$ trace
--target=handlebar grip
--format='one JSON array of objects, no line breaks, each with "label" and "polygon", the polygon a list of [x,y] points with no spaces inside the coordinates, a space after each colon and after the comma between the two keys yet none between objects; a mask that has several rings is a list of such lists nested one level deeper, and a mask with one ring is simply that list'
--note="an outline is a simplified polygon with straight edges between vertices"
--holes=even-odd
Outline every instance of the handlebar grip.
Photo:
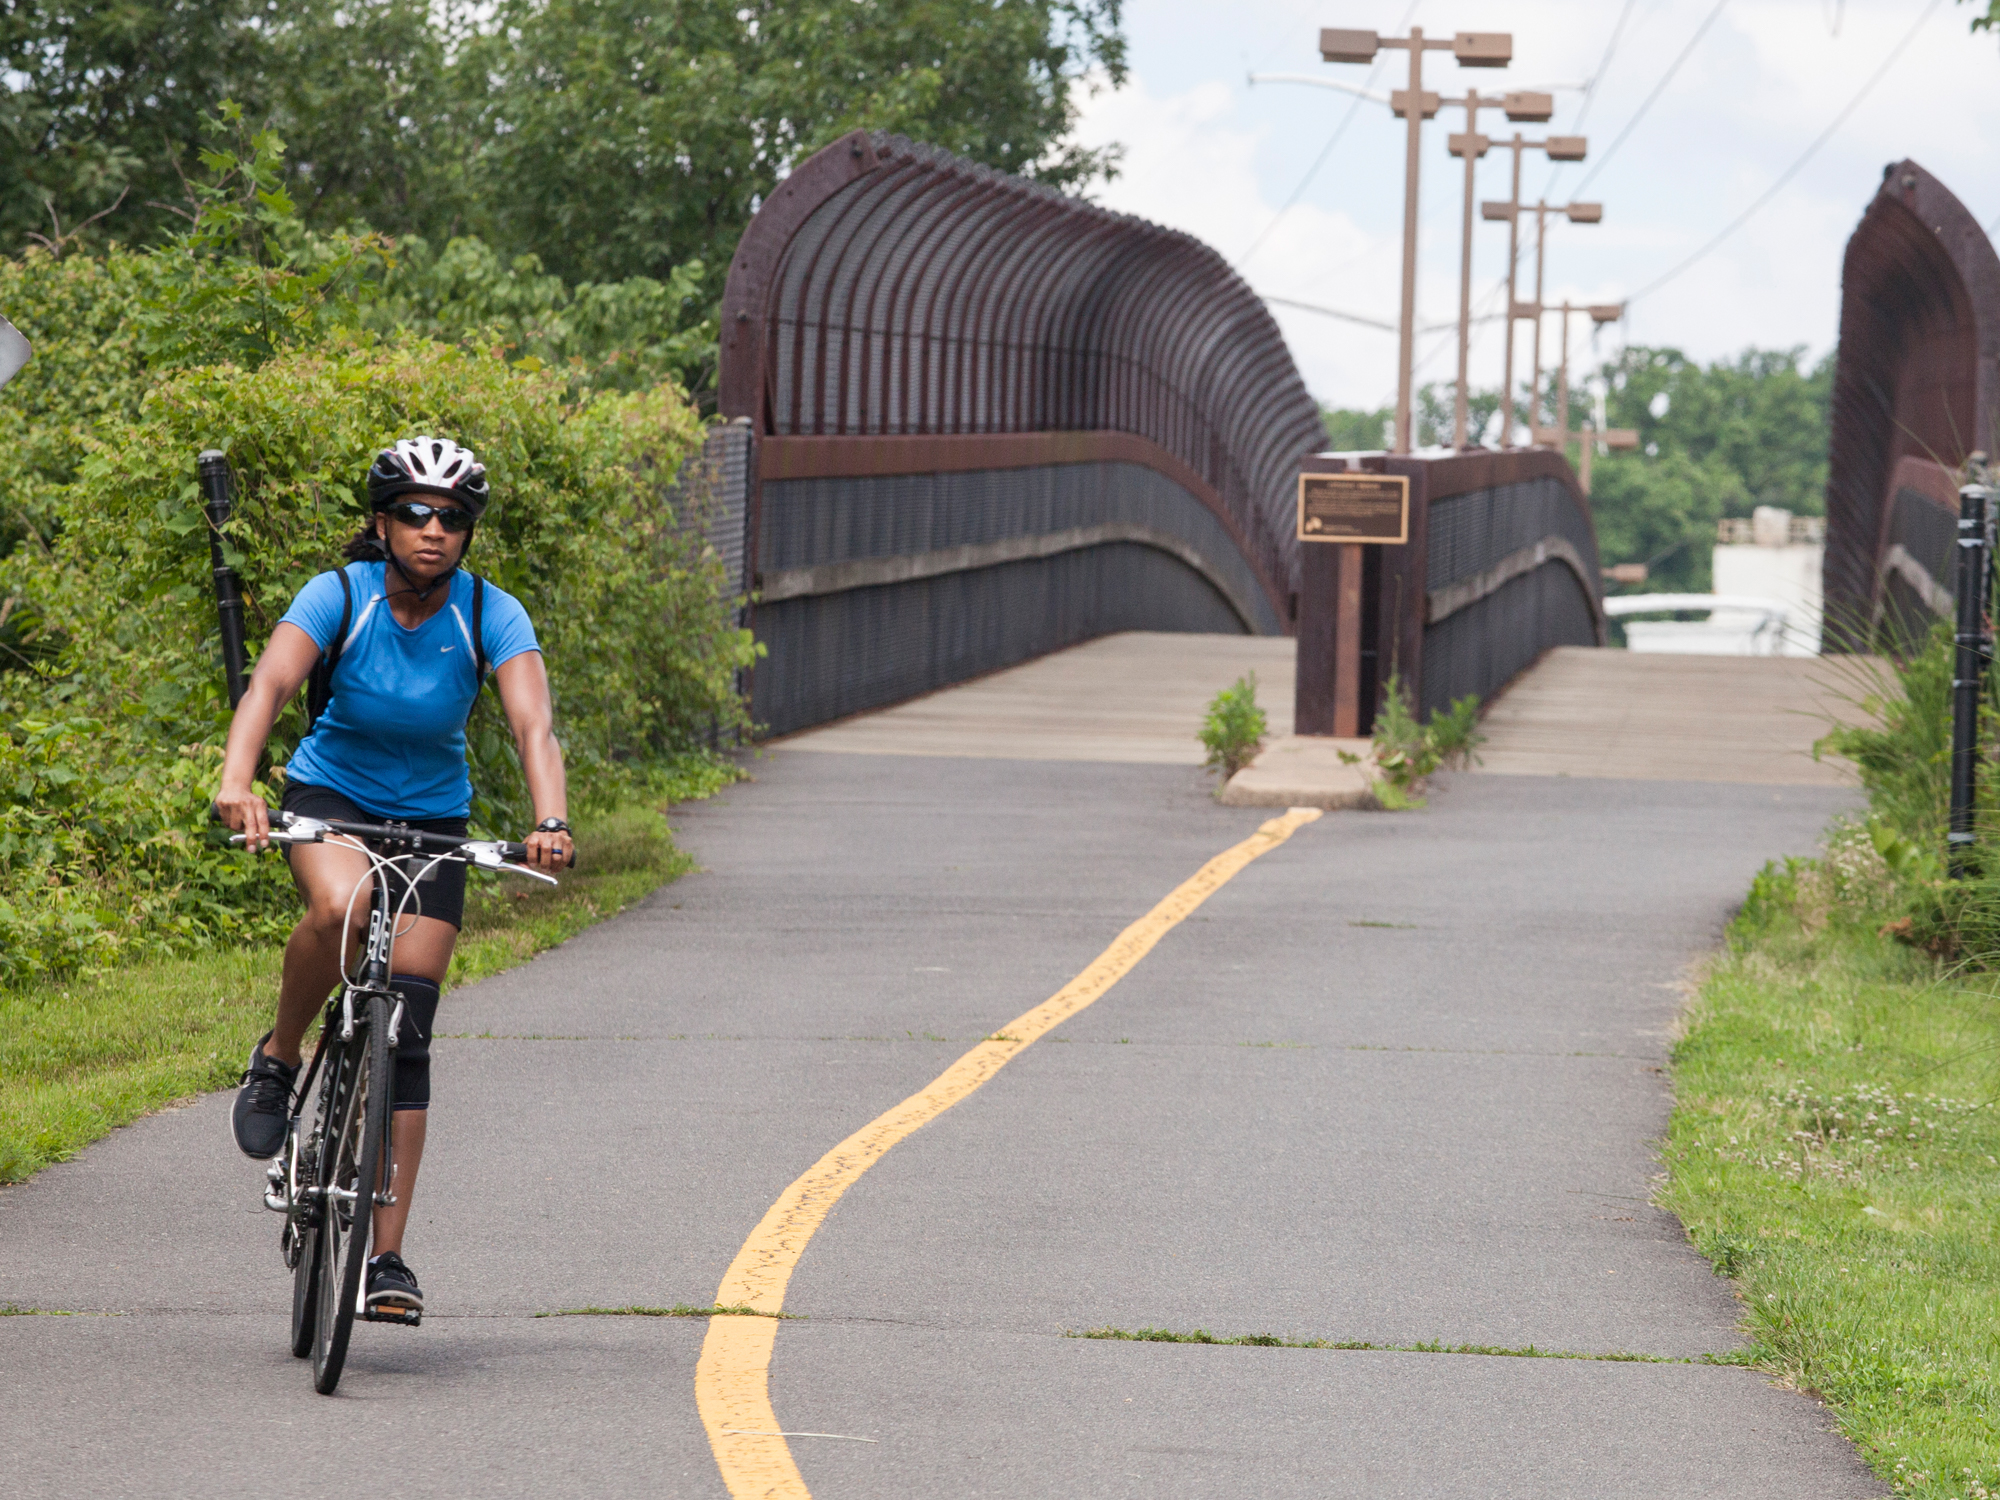
[{"label": "handlebar grip", "polygon": [[[523,864],[527,863],[527,848],[524,843],[502,842],[499,846],[502,856],[510,861]],[[577,860],[573,846],[566,867],[574,867]]]}]

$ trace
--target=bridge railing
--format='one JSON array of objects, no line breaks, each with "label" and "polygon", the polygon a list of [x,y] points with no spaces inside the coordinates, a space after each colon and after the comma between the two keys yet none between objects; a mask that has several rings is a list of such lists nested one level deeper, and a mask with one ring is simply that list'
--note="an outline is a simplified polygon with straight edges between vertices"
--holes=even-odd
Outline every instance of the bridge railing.
[{"label": "bridge railing", "polygon": [[[1323,457],[1307,461],[1307,472],[1377,471],[1409,477],[1411,516],[1407,545],[1353,547],[1360,575],[1359,652],[1342,657],[1338,609],[1343,545],[1316,543],[1303,546],[1296,723],[1300,734],[1336,734],[1344,695],[1351,693],[1354,733],[1369,734],[1391,674],[1398,676],[1423,716],[1470,693],[1486,700],[1548,650],[1559,645],[1599,646],[1605,642],[1599,553],[1589,505],[1567,460],[1553,451],[1539,449],[1432,457]],[[1342,679],[1340,662],[1359,659],[1352,686]]]}]

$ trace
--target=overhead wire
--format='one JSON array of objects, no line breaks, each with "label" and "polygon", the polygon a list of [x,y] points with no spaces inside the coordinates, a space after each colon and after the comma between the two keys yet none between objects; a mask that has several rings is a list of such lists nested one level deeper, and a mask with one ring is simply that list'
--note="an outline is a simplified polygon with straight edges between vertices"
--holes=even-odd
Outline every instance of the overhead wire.
[{"label": "overhead wire", "polygon": [[1570,127],[1572,132],[1580,131],[1596,95],[1598,87],[1618,48],[1624,29],[1638,1],[1626,0],[1614,26],[1604,53],[1590,78],[1576,115]]},{"label": "overhead wire", "polygon": [[1730,0],[1717,0],[1716,4],[1700,24],[1658,82],[1610,145],[1572,190],[1573,194],[1582,192],[1630,136],[1668,86]]},{"label": "overhead wire", "polygon": [[1893,66],[1944,0],[1931,0],[1910,28],[1884,58],[1883,62],[1806,150],[1747,208],[1698,250],[1668,271],[1625,299],[1627,306],[1666,285],[1709,254],[1772,200],[1804,167],[1849,118]]},{"label": "overhead wire", "polygon": [[[1300,200],[1354,119],[1365,100],[1357,95],[1294,190],[1235,263],[1235,268],[1240,271],[1248,262],[1288,213]],[[1395,29],[1398,33],[1405,30],[1423,1],[1413,0]],[[1381,66],[1379,55],[1363,83],[1363,88],[1373,81]]]}]

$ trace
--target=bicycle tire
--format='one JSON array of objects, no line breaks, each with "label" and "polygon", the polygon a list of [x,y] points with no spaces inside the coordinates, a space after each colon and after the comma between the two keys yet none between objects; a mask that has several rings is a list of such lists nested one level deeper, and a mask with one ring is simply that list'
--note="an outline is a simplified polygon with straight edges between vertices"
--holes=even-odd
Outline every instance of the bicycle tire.
[{"label": "bicycle tire", "polygon": [[[286,1152],[297,1152],[285,1167],[292,1176],[292,1190],[305,1197],[303,1202],[292,1203],[292,1220],[285,1230],[292,1238],[292,1359],[302,1360],[312,1353],[312,1329],[320,1285],[320,1216],[312,1201],[312,1189],[318,1180],[318,1141],[320,1137],[320,1120],[315,1120],[302,1149],[295,1138],[286,1145]],[[298,1130],[296,1119],[291,1127]]]},{"label": "bicycle tire", "polygon": [[[323,1148],[319,1177],[322,1188],[312,1356],[315,1388],[320,1394],[333,1394],[342,1373],[361,1294],[372,1221],[373,1197],[379,1182],[391,1082],[388,1054],[388,1001],[380,994],[368,996],[353,1039],[341,1044],[333,1074],[337,1091],[330,1116],[335,1121]],[[354,1194],[350,1199],[338,1197],[335,1190]]]}]

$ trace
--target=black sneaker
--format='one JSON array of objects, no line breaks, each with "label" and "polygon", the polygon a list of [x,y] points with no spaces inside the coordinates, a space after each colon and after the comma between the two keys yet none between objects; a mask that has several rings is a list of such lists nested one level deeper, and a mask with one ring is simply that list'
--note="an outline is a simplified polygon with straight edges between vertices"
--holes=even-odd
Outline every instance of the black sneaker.
[{"label": "black sneaker", "polygon": [[406,1322],[413,1325],[419,1322],[423,1306],[423,1297],[413,1273],[396,1252],[385,1252],[369,1260],[365,1305],[367,1317],[374,1320]]},{"label": "black sneaker", "polygon": [[232,1129],[237,1146],[247,1155],[256,1159],[268,1159],[278,1154],[284,1144],[292,1090],[300,1068],[288,1066],[266,1055],[262,1049],[270,1034],[266,1033],[251,1053],[232,1112]]}]

